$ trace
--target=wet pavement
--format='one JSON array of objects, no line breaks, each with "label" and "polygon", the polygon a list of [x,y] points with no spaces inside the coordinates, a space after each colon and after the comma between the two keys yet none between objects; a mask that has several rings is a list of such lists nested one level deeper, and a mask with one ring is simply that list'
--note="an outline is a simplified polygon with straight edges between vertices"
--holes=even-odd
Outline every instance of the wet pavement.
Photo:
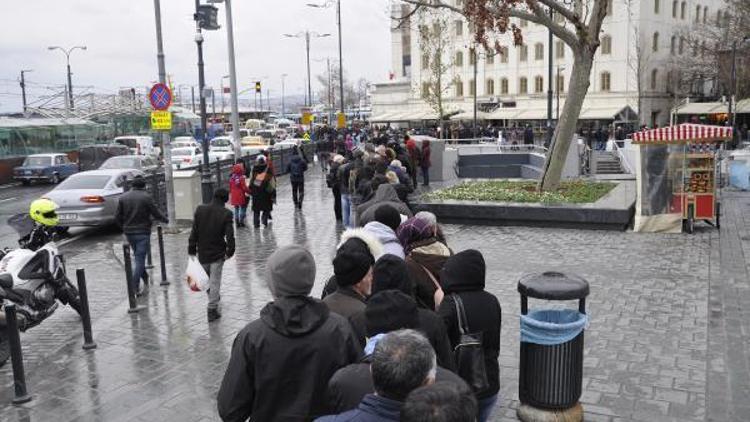
[{"label": "wet pavement", "polygon": [[[501,401],[492,420],[514,420],[517,405],[519,300],[515,282],[525,273],[550,269],[576,272],[589,280],[592,292],[587,305],[592,321],[586,335],[583,405],[589,421],[750,421],[749,393],[750,290],[746,254],[750,252],[750,218],[741,213],[750,205],[750,193],[726,193],[724,200],[725,217],[720,231],[702,224],[694,235],[671,235],[513,227],[480,227],[449,225],[444,227],[450,245],[455,251],[473,247],[482,251],[488,264],[487,289],[498,296],[503,308],[501,364]],[[22,334],[29,390],[35,400],[20,406],[12,406],[13,391],[10,364],[0,368],[0,421],[148,421],[161,420],[204,421],[218,420],[214,402],[235,334],[256,316],[271,296],[264,282],[265,260],[277,247],[292,243],[308,246],[318,265],[314,294],[318,295],[332,271],[331,261],[341,228],[334,223],[331,194],[317,169],[307,177],[304,211],[294,213],[288,181],[280,177],[279,201],[271,228],[238,230],[236,256],[225,264],[222,292],[223,318],[212,324],[206,323],[206,295],[189,291],[181,279],[186,259],[188,231],[166,237],[167,271],[172,284],[165,288],[153,285],[148,296],[138,301],[147,308],[138,314],[128,314],[122,258],[121,234],[98,232],[63,247],[71,277],[76,267],[86,268],[97,350],[83,351],[79,318],[72,309],[62,308],[43,324]],[[152,277],[159,282],[158,254]],[[532,299],[530,307],[545,305]]]}]

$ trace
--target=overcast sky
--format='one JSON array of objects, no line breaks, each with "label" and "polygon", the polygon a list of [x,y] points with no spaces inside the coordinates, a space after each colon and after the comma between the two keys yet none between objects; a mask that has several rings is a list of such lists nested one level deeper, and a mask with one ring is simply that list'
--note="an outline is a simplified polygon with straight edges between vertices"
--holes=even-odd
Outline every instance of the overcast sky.
[{"label": "overcast sky", "polygon": [[[50,85],[62,87],[65,82],[65,56],[59,51],[47,51],[48,46],[87,45],[88,51],[74,51],[71,57],[74,91],[78,85],[90,87],[96,92],[113,93],[122,87],[144,87],[157,79],[155,24],[152,0],[28,0],[24,1],[1,1],[0,10],[0,112],[21,111],[20,88],[17,81],[21,69],[34,69],[27,77],[28,88],[32,98],[51,93]],[[325,63],[314,60],[338,56],[336,32],[335,6],[328,9],[317,9],[304,6],[316,0],[233,0],[235,44],[239,90],[248,89],[256,78],[265,77],[264,90],[270,88],[272,97],[280,96],[281,74],[287,72],[286,93],[302,95],[306,72],[304,40],[284,38],[282,34],[310,29],[322,33],[330,32],[332,37],[312,40],[311,53],[313,78],[325,71]],[[390,67],[390,48],[388,0],[342,0],[344,68],[350,79],[366,78],[372,81],[386,80]],[[195,3],[191,0],[161,0],[166,66],[174,85],[197,85],[197,54],[194,39],[195,25],[192,19]],[[204,32],[204,48],[207,85],[219,88],[221,76],[228,73],[227,46],[223,5],[219,5],[220,31]]]}]

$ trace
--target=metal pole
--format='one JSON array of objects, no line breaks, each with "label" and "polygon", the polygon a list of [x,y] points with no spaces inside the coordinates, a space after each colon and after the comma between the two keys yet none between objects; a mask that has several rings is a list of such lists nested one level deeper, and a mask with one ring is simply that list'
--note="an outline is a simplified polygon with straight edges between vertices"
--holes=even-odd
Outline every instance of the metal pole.
[{"label": "metal pole", "polygon": [[191,85],[191,100],[192,112],[195,113],[196,109],[195,110],[194,86]]},{"label": "metal pole", "polygon": [[311,83],[310,60],[310,30],[306,31],[305,32],[306,49],[307,63],[307,70],[308,98],[308,106],[312,106],[312,98]]},{"label": "metal pole", "polygon": [[735,143],[736,135],[734,130],[736,113],[734,111],[734,99],[736,91],[736,53],[737,45],[736,41],[733,41],[732,46],[732,58],[730,80],[731,85],[730,87],[730,91],[728,109],[728,122],[730,123],[732,130],[732,147],[735,147]]},{"label": "metal pole", "polygon": [[555,87],[557,99],[556,106],[556,125],[558,124],[559,120],[560,97],[560,90],[561,86],[560,81],[560,72],[561,70],[559,64],[557,67],[557,77],[555,83]]},{"label": "metal pole", "polygon": [[[547,140],[551,146],[552,139],[551,138],[552,118],[553,86],[552,82],[553,68],[553,35],[551,30],[548,30],[548,70],[547,115]],[[553,19],[553,12],[550,8],[549,13],[550,19]]]},{"label": "metal pole", "polygon": [[23,112],[26,113],[27,111],[27,102],[25,85],[25,81],[24,74],[26,71],[22,70],[21,73],[21,77],[20,86],[22,90],[22,96]]},{"label": "metal pole", "polygon": [[281,97],[282,105],[282,118],[285,117],[285,80],[286,74],[282,74],[281,80],[282,94],[282,99]]},{"label": "metal pole", "polygon": [[215,91],[212,87],[211,91],[212,103],[212,110],[213,118],[212,116],[213,122],[215,122],[217,117],[216,114],[215,95]]},{"label": "metal pole", "polygon": [[69,54],[67,57],[67,68],[68,90],[70,109],[73,110],[74,108],[73,92],[72,83],[71,69],[69,61]]},{"label": "metal pole", "polygon": [[473,136],[476,140],[477,136],[477,102],[478,86],[477,82],[478,70],[478,56],[476,52],[476,47],[468,53],[473,56],[470,58],[473,59],[474,66],[473,67],[473,74],[474,78],[473,87]]},{"label": "metal pole", "polygon": [[[175,201],[173,179],[173,170],[171,164],[171,140],[169,132],[162,132],[160,136],[161,138],[161,148],[164,160],[164,174],[168,223],[168,232],[177,232],[176,224]],[[157,41],[157,52],[158,74],[160,83],[166,83],[166,78],[165,57],[163,47],[163,43],[160,6],[160,0],[154,0],[155,17]],[[193,102],[193,112],[194,110],[194,100]],[[191,85],[191,94],[193,93]]]},{"label": "metal pole", "polygon": [[196,12],[195,16],[196,22],[196,33],[195,40],[197,45],[198,55],[198,64],[199,84],[198,88],[200,104],[201,130],[201,140],[203,156],[203,164],[201,167],[201,182],[203,203],[208,204],[211,200],[213,187],[211,177],[209,165],[209,157],[208,153],[209,149],[207,134],[207,115],[205,93],[204,94],[205,82],[203,51],[203,38],[198,15],[200,4],[200,0],[195,0]]},{"label": "metal pole", "polygon": [[22,404],[31,401],[32,397],[27,392],[22,352],[18,327],[16,309],[16,304],[10,303],[5,306],[7,340],[9,343],[10,352],[11,356],[15,395],[12,404]]},{"label": "metal pole", "polygon": [[160,224],[157,228],[158,243],[159,251],[160,264],[161,280],[160,285],[165,286],[171,284],[167,280],[167,276],[165,260],[164,247],[163,233],[163,229]]},{"label": "metal pole", "polygon": [[220,86],[221,104],[220,108],[221,106],[222,122],[223,122],[225,110],[224,87],[223,82],[224,78],[222,78],[220,82]]},{"label": "metal pole", "polygon": [[236,160],[241,156],[240,129],[238,106],[238,91],[236,73],[234,42],[233,31],[233,22],[231,4],[231,0],[225,0],[227,28],[228,49],[229,61],[230,97],[232,134],[234,142],[234,149]]},{"label": "metal pole", "polygon": [[79,296],[81,303],[81,317],[83,328],[84,343],[82,347],[85,350],[95,349],[97,346],[93,340],[90,315],[90,311],[87,292],[87,288],[84,269],[80,268],[76,270],[77,281],[79,292]]},{"label": "metal pole", "polygon": [[339,86],[340,102],[341,112],[345,114],[345,109],[343,79],[343,66],[342,43],[342,31],[341,8],[341,1],[339,0],[337,2],[337,19],[338,27],[339,49]]}]

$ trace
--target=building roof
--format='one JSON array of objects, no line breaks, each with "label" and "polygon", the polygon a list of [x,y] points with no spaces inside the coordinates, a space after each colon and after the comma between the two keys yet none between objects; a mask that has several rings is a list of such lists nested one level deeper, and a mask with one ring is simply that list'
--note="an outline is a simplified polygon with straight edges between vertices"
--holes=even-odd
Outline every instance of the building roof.
[{"label": "building roof", "polygon": [[61,118],[14,118],[0,117],[0,128],[11,128],[34,127],[62,126],[81,125],[94,125],[97,124],[89,120],[77,118],[59,119]]}]

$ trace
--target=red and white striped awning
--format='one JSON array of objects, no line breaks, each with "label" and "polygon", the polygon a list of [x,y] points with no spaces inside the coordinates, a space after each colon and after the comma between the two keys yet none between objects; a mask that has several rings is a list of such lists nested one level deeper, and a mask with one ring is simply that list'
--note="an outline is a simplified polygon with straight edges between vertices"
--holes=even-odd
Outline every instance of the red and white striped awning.
[{"label": "red and white striped awning", "polygon": [[635,144],[672,144],[695,143],[713,143],[728,140],[732,138],[732,127],[705,125],[685,123],[679,125],[649,130],[633,133],[631,141]]}]

